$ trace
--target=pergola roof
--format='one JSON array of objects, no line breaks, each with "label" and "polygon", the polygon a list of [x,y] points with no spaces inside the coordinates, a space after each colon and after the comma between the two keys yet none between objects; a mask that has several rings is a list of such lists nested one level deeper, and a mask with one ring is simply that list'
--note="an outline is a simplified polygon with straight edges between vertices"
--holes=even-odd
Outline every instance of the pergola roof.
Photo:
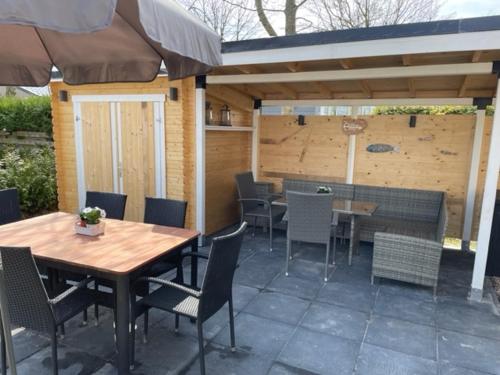
[{"label": "pergola roof", "polygon": [[344,30],[224,43],[223,48],[224,65],[215,69],[206,80],[211,85],[223,85],[240,93],[264,100],[365,99],[410,98],[460,98],[491,97],[495,95],[496,83],[493,62],[500,60],[500,16],[488,17]]}]

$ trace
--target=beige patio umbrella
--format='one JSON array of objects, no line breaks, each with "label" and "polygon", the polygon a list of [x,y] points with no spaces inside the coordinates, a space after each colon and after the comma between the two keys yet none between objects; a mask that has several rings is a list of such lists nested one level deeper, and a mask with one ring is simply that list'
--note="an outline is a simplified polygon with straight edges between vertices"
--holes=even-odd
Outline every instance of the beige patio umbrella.
[{"label": "beige patio umbrella", "polygon": [[163,60],[170,79],[175,79],[207,73],[213,66],[221,64],[221,43],[218,35],[172,0],[1,0],[0,5],[0,85],[44,86],[49,82],[53,66],[61,72],[65,83],[72,84],[141,81],[151,81],[157,76]]}]

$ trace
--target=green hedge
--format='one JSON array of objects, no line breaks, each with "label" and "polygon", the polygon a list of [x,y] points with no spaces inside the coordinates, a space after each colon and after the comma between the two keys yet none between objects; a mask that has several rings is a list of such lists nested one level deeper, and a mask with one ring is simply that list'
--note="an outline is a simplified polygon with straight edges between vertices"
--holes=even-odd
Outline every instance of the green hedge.
[{"label": "green hedge", "polygon": [[57,195],[54,152],[52,147],[46,146],[41,147],[25,148],[16,149],[12,147],[0,148],[0,189],[11,188],[17,188],[19,193],[20,199],[21,209],[24,215],[30,216],[56,210],[57,206]]},{"label": "green hedge", "polygon": [[[473,106],[380,106],[373,109],[373,114],[378,115],[411,115],[416,114],[435,115],[458,114],[475,114],[477,108]],[[493,115],[494,109],[492,106],[488,106],[486,110],[486,115]]]},{"label": "green hedge", "polygon": [[52,121],[50,97],[46,96],[38,97],[34,96],[28,98],[0,97],[0,129],[8,132],[21,131],[31,131],[44,132],[48,134],[52,134]]}]

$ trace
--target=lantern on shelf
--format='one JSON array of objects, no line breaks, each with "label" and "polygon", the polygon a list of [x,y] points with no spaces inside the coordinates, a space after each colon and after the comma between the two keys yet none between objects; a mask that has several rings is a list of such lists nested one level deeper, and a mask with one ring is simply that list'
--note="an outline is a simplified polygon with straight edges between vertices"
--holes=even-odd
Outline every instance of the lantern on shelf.
[{"label": "lantern on shelf", "polygon": [[231,112],[228,106],[229,105],[223,105],[220,111],[220,118],[221,120],[220,124],[223,126],[231,126]]},{"label": "lantern on shelf", "polygon": [[205,112],[206,120],[205,118],[206,124],[211,125],[213,124],[213,110],[210,102],[206,102],[206,114]]}]

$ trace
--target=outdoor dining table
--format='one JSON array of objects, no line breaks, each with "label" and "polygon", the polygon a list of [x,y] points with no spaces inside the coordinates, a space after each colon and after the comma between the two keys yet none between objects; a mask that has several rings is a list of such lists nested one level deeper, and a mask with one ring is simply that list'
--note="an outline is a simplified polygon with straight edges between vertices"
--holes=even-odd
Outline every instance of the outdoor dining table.
[{"label": "outdoor dining table", "polygon": [[[155,262],[176,251],[189,246],[193,252],[197,252],[199,232],[193,230],[109,219],[105,219],[105,233],[94,238],[74,233],[74,225],[78,218],[73,214],[58,212],[0,226],[0,245],[7,246],[31,247],[32,253],[37,261],[52,269],[69,271],[92,276],[111,281],[116,285],[116,303],[117,365],[119,374],[129,374],[130,285],[138,277]],[[197,286],[197,260],[194,256],[191,265],[191,285]]]},{"label": "outdoor dining table", "polygon": [[[352,200],[338,199],[333,199],[332,211],[341,214],[345,214],[350,216],[350,236],[348,258],[348,264],[352,265],[352,256],[354,252],[358,253],[360,240],[359,221],[359,217],[366,216],[372,216],[377,208],[377,204],[370,202]],[[285,196],[273,201],[271,204],[283,206],[287,206],[287,202]]]}]

